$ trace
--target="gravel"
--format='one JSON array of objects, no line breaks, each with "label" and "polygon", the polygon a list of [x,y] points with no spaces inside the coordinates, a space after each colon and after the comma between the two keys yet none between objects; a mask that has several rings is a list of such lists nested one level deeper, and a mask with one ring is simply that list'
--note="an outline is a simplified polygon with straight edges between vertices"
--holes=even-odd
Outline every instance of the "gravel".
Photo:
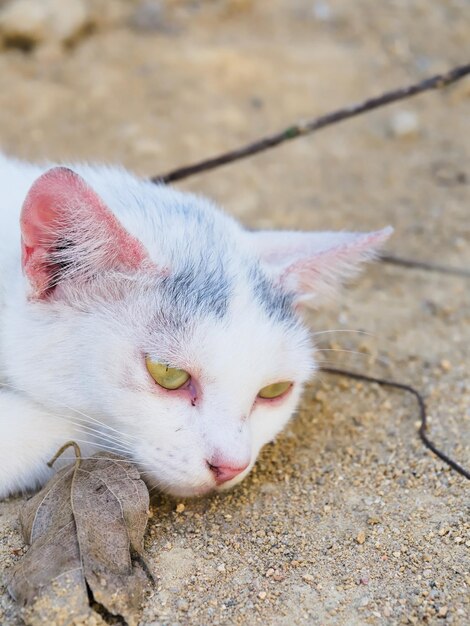
[{"label": "gravel", "polygon": [[[416,434],[418,414],[414,399],[406,394],[323,374],[308,386],[297,416],[279,439],[265,448],[251,476],[232,493],[184,502],[156,496],[145,542],[158,583],[145,604],[141,626],[267,624],[271,625],[442,624],[465,626],[470,623],[470,535],[468,483],[423,448]],[[80,31],[73,45],[53,45],[55,34],[26,50],[9,38],[0,54],[0,129],[3,148],[15,155],[32,158],[118,161],[145,175],[155,174],[233,146],[302,118],[313,116],[460,63],[470,36],[470,16],[462,3],[433,0],[385,4],[367,0],[313,3],[309,0],[254,2],[249,1],[130,3],[117,1],[104,6],[94,31]],[[183,183],[181,187],[210,195],[252,228],[375,229],[390,223],[397,229],[388,249],[395,254],[462,267],[470,266],[468,151],[470,90],[463,83],[443,93],[428,94],[413,101],[415,132],[412,142],[383,132],[400,109],[383,110],[266,154]],[[470,292],[465,279],[377,264],[366,271],[335,305],[306,316],[313,330],[366,330],[370,335],[346,332],[316,336],[321,347],[358,352],[323,352],[323,361],[416,385],[425,393],[429,411],[430,434],[439,446],[469,468],[470,464],[470,389],[468,363]],[[0,624],[20,626],[17,609],[5,591],[10,569],[25,550],[16,521],[22,498],[0,503]],[[165,28],[136,29],[135,12],[152,3],[165,18]]]}]

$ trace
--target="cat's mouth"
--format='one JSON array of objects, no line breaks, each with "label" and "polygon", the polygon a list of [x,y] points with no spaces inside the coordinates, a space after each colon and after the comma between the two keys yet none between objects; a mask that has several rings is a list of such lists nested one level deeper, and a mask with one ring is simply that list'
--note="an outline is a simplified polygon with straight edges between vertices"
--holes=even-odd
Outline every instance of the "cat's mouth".
[{"label": "cat's mouth", "polygon": [[165,493],[176,498],[197,498],[206,496],[212,493],[219,493],[227,491],[236,486],[248,473],[252,465],[231,480],[222,483],[218,483],[212,478],[196,486],[194,484],[190,485],[163,483],[157,477],[153,478],[148,472],[143,472],[141,477],[147,485],[151,494],[159,492]]}]

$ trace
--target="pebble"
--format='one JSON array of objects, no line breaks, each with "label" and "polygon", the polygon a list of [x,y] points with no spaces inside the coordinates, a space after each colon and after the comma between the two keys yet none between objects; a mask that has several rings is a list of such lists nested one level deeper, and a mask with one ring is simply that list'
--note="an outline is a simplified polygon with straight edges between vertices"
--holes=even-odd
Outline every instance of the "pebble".
[{"label": "pebble", "polygon": [[177,600],[177,608],[180,610],[184,611],[188,611],[189,609],[189,603],[187,599],[181,598]]},{"label": "pebble", "polygon": [[440,366],[443,371],[447,372],[451,370],[452,369],[452,365],[451,364],[447,359],[443,359],[440,363]]},{"label": "pebble", "polygon": [[356,540],[358,544],[364,544],[366,539],[366,536],[364,531],[360,531],[356,537]]},{"label": "pebble", "polygon": [[258,594],[258,598],[262,600],[266,599],[267,596],[267,592],[263,591],[262,591]]},{"label": "pebble", "polygon": [[401,110],[394,114],[390,121],[390,131],[393,136],[404,138],[414,136],[418,134],[420,125],[418,116],[413,112],[409,110]]},{"label": "pebble", "polygon": [[179,503],[176,507],[176,512],[179,513],[183,513],[185,509],[185,505],[183,503]]},{"label": "pebble", "polygon": [[16,40],[20,46],[32,46],[47,41],[67,42],[73,39],[84,29],[91,17],[89,9],[83,0],[22,0],[15,0],[3,6],[0,11],[0,34],[5,41],[14,43]]},{"label": "pebble", "polygon": [[323,22],[327,22],[332,20],[333,14],[332,9],[329,3],[321,0],[317,0],[314,4],[312,10],[313,15],[316,20]]},{"label": "pebble", "polygon": [[137,140],[132,144],[132,148],[134,152],[141,156],[155,156],[161,154],[163,148],[160,142],[153,139],[148,139],[142,138]]},{"label": "pebble", "polygon": [[165,32],[169,30],[169,28],[164,8],[161,2],[158,2],[150,0],[145,0],[137,5],[129,21],[132,28],[137,31],[150,33],[151,32]]}]

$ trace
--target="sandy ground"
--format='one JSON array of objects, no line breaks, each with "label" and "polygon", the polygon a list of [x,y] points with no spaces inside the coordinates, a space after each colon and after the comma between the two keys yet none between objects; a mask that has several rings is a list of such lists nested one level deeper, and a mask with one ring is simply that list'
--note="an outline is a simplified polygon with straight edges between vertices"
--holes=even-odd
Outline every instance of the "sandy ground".
[{"label": "sandy ground", "polygon": [[[470,561],[469,484],[423,448],[416,434],[417,409],[413,399],[401,393],[323,375],[309,385],[298,414],[284,435],[265,449],[251,477],[230,494],[186,502],[176,511],[177,502],[157,497],[146,545],[159,584],[144,608],[142,625],[229,624],[444,624],[470,624]],[[115,1],[112,10],[70,48],[47,43],[27,52],[9,47],[0,52],[0,141],[6,151],[28,158],[107,160],[121,163],[147,176],[239,144],[262,133],[469,60],[470,4],[465,0],[332,1],[282,0],[190,2],[143,3]],[[312,229],[374,229],[390,223],[397,229],[388,251],[405,256],[465,267],[470,265],[470,196],[469,190],[470,80],[441,93],[428,94],[293,143],[272,152],[186,181],[181,187],[209,194],[249,226]],[[410,382],[427,394],[432,438],[465,466],[470,467],[470,295],[469,280],[376,264],[345,292],[338,306],[308,316],[312,329],[363,329],[372,335],[345,333],[317,337],[324,348],[359,352],[324,352],[325,362]],[[24,549],[16,518],[22,499],[0,503],[0,624],[20,625],[16,608],[5,592],[9,570]],[[403,110],[412,114],[414,129],[401,135],[396,128]]]}]

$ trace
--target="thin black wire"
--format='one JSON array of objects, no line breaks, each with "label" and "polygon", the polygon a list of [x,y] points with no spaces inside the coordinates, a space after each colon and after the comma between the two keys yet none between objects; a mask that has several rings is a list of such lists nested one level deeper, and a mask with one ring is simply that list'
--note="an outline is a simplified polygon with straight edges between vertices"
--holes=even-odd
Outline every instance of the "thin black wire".
[{"label": "thin black wire", "polygon": [[403,390],[413,394],[418,402],[421,422],[419,430],[419,435],[424,445],[454,470],[469,480],[470,480],[470,472],[464,468],[437,448],[433,442],[429,439],[426,433],[427,427],[427,417],[426,406],[422,395],[413,387],[407,384],[397,382],[378,378],[337,368],[321,367],[321,371],[332,374],[345,376],[354,379],[373,383]]},{"label": "thin black wire", "polygon": [[439,273],[458,276],[466,278],[470,278],[470,269],[466,268],[452,267],[414,259],[404,258],[388,254],[383,254],[379,256],[379,261],[390,264],[407,268],[415,268],[430,272]]}]

